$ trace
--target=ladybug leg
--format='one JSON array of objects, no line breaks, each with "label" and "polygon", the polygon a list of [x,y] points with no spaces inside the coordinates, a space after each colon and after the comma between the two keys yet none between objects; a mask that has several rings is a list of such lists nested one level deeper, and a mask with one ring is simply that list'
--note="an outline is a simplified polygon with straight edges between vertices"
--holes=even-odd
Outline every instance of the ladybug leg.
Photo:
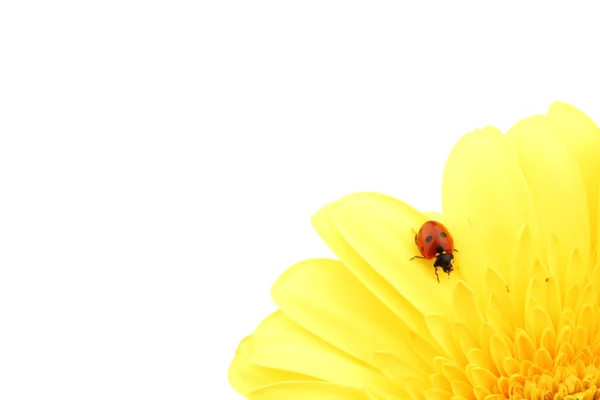
[{"label": "ladybug leg", "polygon": [[440,283],[439,276],[437,270],[438,267],[435,267],[434,265],[434,270],[438,283]]},{"label": "ladybug leg", "polygon": [[458,252],[460,252],[456,249],[453,249],[453,251]]},{"label": "ladybug leg", "polygon": [[414,232],[412,233],[415,233],[415,237],[414,241],[415,239],[415,244],[417,244],[418,246],[417,239],[417,232],[412,228],[410,229]]},{"label": "ladybug leg", "polygon": [[414,256],[410,259],[408,260],[410,261],[416,258],[423,259],[425,259],[425,257],[419,256]]}]

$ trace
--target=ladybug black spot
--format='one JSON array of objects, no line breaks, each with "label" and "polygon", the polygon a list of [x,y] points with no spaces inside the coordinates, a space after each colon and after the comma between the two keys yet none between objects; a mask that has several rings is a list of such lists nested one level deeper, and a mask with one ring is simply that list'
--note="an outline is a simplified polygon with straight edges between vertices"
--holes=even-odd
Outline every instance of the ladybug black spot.
[{"label": "ladybug black spot", "polygon": [[421,247],[420,250],[423,251],[424,251],[424,247]]},{"label": "ladybug black spot", "polygon": [[440,235],[440,237],[445,238],[447,237],[445,236],[447,236],[445,232],[441,232]]},{"label": "ladybug black spot", "polygon": [[430,243],[433,239],[432,235],[428,235],[425,239],[425,242],[429,243],[429,241]]}]

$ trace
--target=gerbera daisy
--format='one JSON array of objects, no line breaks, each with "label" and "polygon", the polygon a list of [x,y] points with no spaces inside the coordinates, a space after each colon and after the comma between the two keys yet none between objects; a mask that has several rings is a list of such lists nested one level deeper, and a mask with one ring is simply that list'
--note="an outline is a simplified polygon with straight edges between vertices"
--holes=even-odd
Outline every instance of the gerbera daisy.
[{"label": "gerbera daisy", "polygon": [[[229,371],[230,384],[243,396],[253,400],[293,399],[472,399],[529,398],[533,399],[600,398],[600,338],[599,319],[600,271],[597,260],[600,175],[600,130],[584,113],[564,103],[554,103],[546,115],[525,118],[504,134],[490,127],[464,135],[451,152],[443,175],[442,196],[443,214],[422,213],[399,200],[376,193],[354,193],[322,208],[313,218],[314,228],[339,259],[309,259],[290,267],[273,285],[272,296],[279,310],[266,318],[239,346]],[[413,232],[429,219],[441,221],[453,235],[456,248],[454,272],[436,281],[432,260],[408,260],[418,253]]]}]

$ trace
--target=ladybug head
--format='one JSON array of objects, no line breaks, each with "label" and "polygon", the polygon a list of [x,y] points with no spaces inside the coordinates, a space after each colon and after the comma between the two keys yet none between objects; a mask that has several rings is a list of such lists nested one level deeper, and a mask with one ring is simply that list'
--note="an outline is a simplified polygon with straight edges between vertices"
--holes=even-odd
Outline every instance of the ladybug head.
[{"label": "ladybug head", "polygon": [[454,257],[452,254],[444,253],[438,255],[434,264],[434,267],[438,267],[442,268],[443,272],[448,273],[448,274],[453,271],[453,261]]}]

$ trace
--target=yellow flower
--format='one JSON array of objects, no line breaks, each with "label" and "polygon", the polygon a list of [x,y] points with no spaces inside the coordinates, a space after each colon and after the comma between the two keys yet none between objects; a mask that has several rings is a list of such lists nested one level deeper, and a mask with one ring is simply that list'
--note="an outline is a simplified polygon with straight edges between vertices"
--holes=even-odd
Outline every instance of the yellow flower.
[{"label": "yellow flower", "polygon": [[[376,193],[356,193],[324,207],[312,218],[315,229],[339,259],[310,259],[290,267],[273,286],[272,297],[280,310],[267,317],[252,335],[241,341],[229,371],[230,384],[243,396],[253,400],[345,399],[343,400],[554,398],[600,399],[600,270],[597,257],[600,177],[600,131],[594,123],[580,111],[564,103],[554,103],[545,116],[536,116],[520,121],[505,135],[490,127],[464,135],[451,152],[444,172],[442,190],[443,215],[420,212],[396,199]],[[440,284],[436,280],[431,260],[407,261],[418,253],[413,234],[426,219],[438,219],[448,227],[460,252],[456,253],[455,270],[449,277],[440,273]]]}]

